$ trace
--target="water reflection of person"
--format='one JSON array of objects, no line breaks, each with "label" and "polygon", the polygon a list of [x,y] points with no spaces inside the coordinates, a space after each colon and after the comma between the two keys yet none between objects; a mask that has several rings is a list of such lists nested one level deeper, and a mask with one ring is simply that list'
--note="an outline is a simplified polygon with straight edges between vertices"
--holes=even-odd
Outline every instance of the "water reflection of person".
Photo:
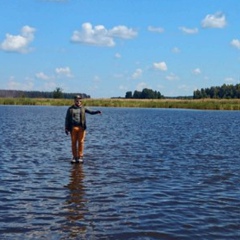
[{"label": "water reflection of person", "polygon": [[67,199],[67,208],[68,212],[66,216],[67,218],[67,222],[65,226],[66,230],[71,232],[69,238],[70,236],[70,239],[74,237],[80,237],[80,236],[84,237],[83,233],[84,234],[86,230],[86,227],[84,222],[84,214],[86,211],[84,195],[85,195],[83,181],[84,178],[83,167],[82,165],[73,165],[73,166],[70,177],[70,181],[67,187],[70,191],[69,199]]}]

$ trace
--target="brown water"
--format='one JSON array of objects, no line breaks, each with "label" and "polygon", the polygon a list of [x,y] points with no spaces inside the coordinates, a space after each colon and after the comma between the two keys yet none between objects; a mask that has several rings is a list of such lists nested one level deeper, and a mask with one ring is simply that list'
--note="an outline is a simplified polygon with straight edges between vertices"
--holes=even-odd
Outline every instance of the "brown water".
[{"label": "brown water", "polygon": [[202,111],[152,109],[134,109],[102,108],[103,116],[87,116],[88,124],[84,165],[70,165],[70,138],[64,134],[64,119],[67,107],[54,107],[0,106],[0,122],[1,126],[0,145],[1,162],[0,167],[0,239],[7,239],[240,239],[240,120],[240,112]]}]

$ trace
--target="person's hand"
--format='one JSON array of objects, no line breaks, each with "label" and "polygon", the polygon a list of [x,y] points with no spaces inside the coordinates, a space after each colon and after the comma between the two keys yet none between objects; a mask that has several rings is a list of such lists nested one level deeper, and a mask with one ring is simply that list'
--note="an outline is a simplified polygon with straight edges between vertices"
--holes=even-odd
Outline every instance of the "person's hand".
[{"label": "person's hand", "polygon": [[69,133],[69,132],[66,128],[65,131],[66,135],[70,134]]}]

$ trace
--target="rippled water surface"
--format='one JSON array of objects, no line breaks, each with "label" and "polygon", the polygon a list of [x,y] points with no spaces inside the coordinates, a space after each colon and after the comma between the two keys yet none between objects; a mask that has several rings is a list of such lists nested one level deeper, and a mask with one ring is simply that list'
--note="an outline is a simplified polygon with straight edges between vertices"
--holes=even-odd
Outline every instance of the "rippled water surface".
[{"label": "rippled water surface", "polygon": [[70,138],[64,134],[64,120],[67,107],[54,107],[0,106],[0,124],[1,128],[0,143],[0,172],[0,239],[7,239],[192,239],[240,239],[240,112],[149,109],[132,109],[102,108],[103,115],[87,115],[88,129],[86,140],[84,164],[70,164]]}]

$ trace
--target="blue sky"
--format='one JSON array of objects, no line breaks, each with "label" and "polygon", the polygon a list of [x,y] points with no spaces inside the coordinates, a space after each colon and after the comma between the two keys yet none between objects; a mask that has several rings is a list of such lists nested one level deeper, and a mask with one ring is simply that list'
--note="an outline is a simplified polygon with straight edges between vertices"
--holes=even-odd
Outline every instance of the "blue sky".
[{"label": "blue sky", "polygon": [[0,89],[52,91],[59,87],[65,92],[75,92],[88,94],[93,98],[124,97],[127,91],[132,91],[148,88],[158,91],[165,96],[181,96],[192,95],[194,90],[214,86],[220,86],[225,83],[234,85],[240,82],[240,0],[234,0],[10,0],[0,0]]}]

